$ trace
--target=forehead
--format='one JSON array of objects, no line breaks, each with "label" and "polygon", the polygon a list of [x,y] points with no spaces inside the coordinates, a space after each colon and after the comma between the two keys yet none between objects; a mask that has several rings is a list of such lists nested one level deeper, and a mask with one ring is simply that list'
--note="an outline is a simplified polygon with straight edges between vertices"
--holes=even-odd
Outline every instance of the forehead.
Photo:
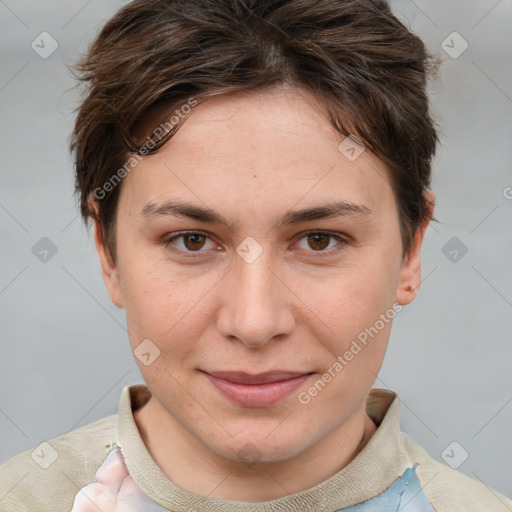
[{"label": "forehead", "polygon": [[[333,201],[338,200],[361,204],[373,210],[394,206],[388,168],[369,150],[362,151],[352,140],[337,132],[322,112],[322,108],[315,95],[303,89],[281,87],[267,91],[238,92],[211,98],[193,108],[187,119],[169,142],[155,154],[143,158],[126,179],[127,191],[121,194],[130,194],[130,203],[145,206],[148,201],[156,201],[172,198],[200,200],[211,205],[235,206],[239,209],[251,209],[251,205],[257,205],[259,210],[284,205],[289,207],[299,202],[301,207],[319,203],[318,199]],[[145,121],[144,131],[151,133],[151,127],[158,125],[161,115]]]}]

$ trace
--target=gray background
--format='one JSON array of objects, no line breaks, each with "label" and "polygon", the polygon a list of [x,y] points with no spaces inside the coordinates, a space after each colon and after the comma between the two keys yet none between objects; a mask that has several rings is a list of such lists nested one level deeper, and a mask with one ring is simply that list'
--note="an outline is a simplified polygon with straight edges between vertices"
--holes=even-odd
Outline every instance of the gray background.
[{"label": "gray background", "polygon": [[[512,171],[512,91],[511,52],[512,0],[393,1],[393,8],[444,62],[438,79],[430,85],[434,116],[442,125],[442,144],[435,162],[433,188],[438,200],[436,215],[440,222],[428,228],[423,251],[423,284],[417,300],[397,315],[388,352],[376,385],[397,391],[403,402],[402,428],[439,460],[452,441],[460,444],[448,450],[452,464],[461,462],[466,450],[469,455],[459,470],[512,497],[512,371],[512,229]],[[7,0],[0,2],[2,71],[0,76],[1,142],[0,218],[2,262],[0,273],[1,350],[0,355],[0,463],[19,452],[79,426],[116,412],[122,387],[142,380],[129,348],[123,311],[111,304],[103,284],[92,239],[78,218],[73,195],[72,163],[67,148],[77,97],[65,63],[73,63],[106,20],[124,3],[110,0],[66,1]],[[51,56],[43,60],[30,46],[43,30],[51,34],[59,46]],[[455,30],[470,44],[467,50],[456,59],[446,54],[441,44]],[[48,237],[59,251],[43,263],[31,249],[43,237]],[[454,51],[461,50],[461,41],[450,36],[447,41]]]}]

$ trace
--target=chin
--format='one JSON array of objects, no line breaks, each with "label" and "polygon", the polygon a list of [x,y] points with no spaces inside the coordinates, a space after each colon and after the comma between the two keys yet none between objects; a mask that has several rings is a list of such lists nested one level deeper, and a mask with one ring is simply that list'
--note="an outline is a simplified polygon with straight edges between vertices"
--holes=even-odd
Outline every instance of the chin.
[{"label": "chin", "polygon": [[223,458],[236,462],[241,462],[250,469],[260,464],[265,463],[274,463],[288,460],[298,455],[314,443],[314,439],[308,440],[301,439],[298,435],[297,431],[291,432],[284,431],[279,434],[269,437],[268,433],[272,432],[276,427],[275,421],[272,427],[259,432],[257,435],[248,435],[247,432],[227,439],[225,445],[209,446],[210,450],[216,453]]}]

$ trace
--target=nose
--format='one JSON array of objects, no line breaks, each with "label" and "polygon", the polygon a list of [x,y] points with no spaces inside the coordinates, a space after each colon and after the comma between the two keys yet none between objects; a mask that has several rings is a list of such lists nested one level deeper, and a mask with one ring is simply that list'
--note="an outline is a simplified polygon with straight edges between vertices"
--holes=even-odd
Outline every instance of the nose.
[{"label": "nose", "polygon": [[272,263],[272,257],[267,247],[255,261],[249,262],[237,254],[234,258],[233,267],[223,281],[222,296],[223,300],[217,322],[217,327],[221,335],[227,339],[238,340],[250,348],[260,348],[276,338],[282,338],[290,335],[295,326],[295,318],[294,295],[285,279]]}]

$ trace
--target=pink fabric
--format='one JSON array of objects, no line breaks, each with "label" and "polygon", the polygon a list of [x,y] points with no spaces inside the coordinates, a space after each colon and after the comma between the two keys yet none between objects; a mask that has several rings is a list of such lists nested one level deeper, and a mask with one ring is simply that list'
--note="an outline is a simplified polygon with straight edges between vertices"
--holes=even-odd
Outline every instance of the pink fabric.
[{"label": "pink fabric", "polygon": [[149,511],[153,512],[168,511],[157,504],[145,495],[137,486],[129,474],[121,450],[117,447],[111,450],[105,460],[96,473],[96,482],[88,485],[81,489],[75,497],[71,512],[106,512],[140,512]]}]

